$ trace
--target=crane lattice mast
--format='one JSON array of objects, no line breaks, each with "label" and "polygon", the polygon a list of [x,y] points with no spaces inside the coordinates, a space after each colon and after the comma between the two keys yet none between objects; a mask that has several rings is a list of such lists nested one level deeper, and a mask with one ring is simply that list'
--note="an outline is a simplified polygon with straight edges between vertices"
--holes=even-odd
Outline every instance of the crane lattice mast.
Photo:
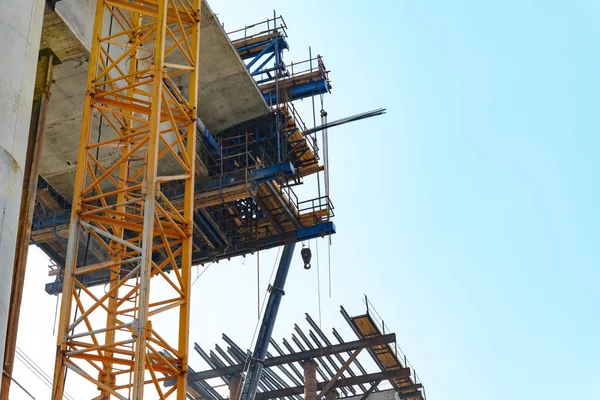
[{"label": "crane lattice mast", "polygon": [[[185,399],[190,301],[190,282],[196,141],[196,116],[201,0],[98,0],[96,12],[75,181],[75,187],[63,287],[52,398],[56,400],[62,399],[68,370],[82,377],[102,393],[96,399]],[[86,272],[110,270],[111,281],[103,288],[87,288],[83,277]],[[89,237],[94,237],[110,254],[111,260],[93,263],[88,256]],[[185,195],[175,201],[163,194],[163,186],[182,185]],[[177,385],[165,387],[163,382],[174,379]]]}]

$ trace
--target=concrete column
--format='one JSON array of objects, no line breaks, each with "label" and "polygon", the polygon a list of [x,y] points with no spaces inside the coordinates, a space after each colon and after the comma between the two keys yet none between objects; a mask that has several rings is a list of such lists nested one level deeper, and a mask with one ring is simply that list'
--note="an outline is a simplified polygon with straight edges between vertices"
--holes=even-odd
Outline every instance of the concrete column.
[{"label": "concrete column", "polygon": [[229,399],[231,400],[235,400],[240,399],[242,387],[241,389],[241,376],[236,374],[229,378]]},{"label": "concrete column", "polygon": [[21,198],[33,97],[45,2],[41,0],[0,0],[0,52],[2,59],[0,66],[0,360],[4,359],[9,300],[10,296]]},{"label": "concrete column", "polygon": [[335,389],[331,389],[326,393],[325,398],[327,400],[337,400],[338,398],[338,394],[336,390]]},{"label": "concrete column", "polygon": [[303,363],[304,375],[304,400],[316,400],[317,394],[317,384],[316,373],[317,363],[313,360],[308,360]]},{"label": "concrete column", "polygon": [[34,93],[25,169],[18,226],[15,257],[8,317],[2,381],[0,389],[0,400],[9,400],[9,391],[13,370],[20,314],[27,262],[28,251],[37,190],[37,183],[39,175],[43,139],[45,130],[46,112],[49,99],[55,60],[54,54],[49,50],[41,50],[37,64],[37,73]]}]

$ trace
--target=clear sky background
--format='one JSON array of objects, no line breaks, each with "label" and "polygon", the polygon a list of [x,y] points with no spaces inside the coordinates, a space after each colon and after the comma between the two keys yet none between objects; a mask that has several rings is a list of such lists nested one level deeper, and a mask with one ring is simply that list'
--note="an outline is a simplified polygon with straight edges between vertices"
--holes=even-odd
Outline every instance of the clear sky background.
[{"label": "clear sky background", "polygon": [[[270,17],[275,5],[288,24],[290,50],[285,57],[288,62],[307,59],[309,44],[331,70],[333,92],[324,99],[331,120],[385,106],[387,115],[330,130],[331,188],[338,230],[331,249],[332,297],[327,294],[327,244],[320,240],[321,308],[318,303],[316,261],[310,271],[303,271],[299,255],[294,260],[274,337],[290,336],[294,322],[302,322],[306,311],[316,318],[321,310],[323,330],[346,325],[338,311],[341,304],[354,314],[362,312],[361,296],[366,293],[392,330],[423,381],[429,400],[600,398],[600,324],[599,320],[600,242],[598,126],[600,3],[593,1],[312,1],[214,1],[210,3],[228,31]],[[256,257],[244,260],[237,259],[211,266],[193,286],[192,339],[209,348],[225,333],[249,347],[256,322]],[[51,374],[54,354],[52,327],[55,299],[43,293],[47,260],[32,248],[25,297],[26,308],[19,345]],[[261,294],[266,286],[277,250],[261,254]],[[21,368],[16,371],[42,399],[49,393]],[[299,104],[310,122],[310,101]],[[199,357],[192,356],[192,365],[201,365]],[[77,393],[77,385],[70,385],[69,393]]]}]

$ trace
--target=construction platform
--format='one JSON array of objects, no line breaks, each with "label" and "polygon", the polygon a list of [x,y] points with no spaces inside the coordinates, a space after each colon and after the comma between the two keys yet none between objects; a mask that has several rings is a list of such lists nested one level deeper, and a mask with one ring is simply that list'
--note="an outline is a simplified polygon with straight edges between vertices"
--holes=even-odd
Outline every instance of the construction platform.
[{"label": "construction platform", "polygon": [[[287,27],[282,17],[275,17],[227,34],[207,3],[203,2],[201,22],[200,66],[198,102],[193,264],[203,264],[335,233],[333,205],[328,195],[299,199],[293,189],[305,177],[323,171],[315,134],[306,134],[307,128],[291,101],[329,92],[332,87],[321,56],[288,66],[283,61],[283,52],[287,47]],[[47,10],[45,17],[43,44],[52,49],[62,62],[55,67],[55,80],[48,108],[35,212],[30,239],[52,259],[57,269],[51,272],[57,279],[46,286],[47,293],[58,294],[62,289],[61,270],[65,262],[81,124],[89,54],[85,27],[70,28],[64,20],[70,17]],[[81,235],[79,267],[101,263],[110,259],[107,249],[94,238]],[[93,134],[98,142],[113,139],[114,133],[107,119],[95,118]],[[88,271],[82,281],[89,286],[105,284],[110,278],[105,271]],[[100,152],[97,158],[100,169],[113,163],[122,154],[116,146],[114,150]],[[171,203],[177,207],[183,195],[183,186],[172,185],[161,187]],[[170,174],[169,162],[159,165],[159,175]],[[157,262],[168,257],[159,249],[153,257]],[[121,273],[129,273],[125,265]],[[179,90],[186,91],[185,84]]]},{"label": "construction platform", "polygon": [[[380,392],[391,392],[393,398],[401,400],[426,400],[424,388],[416,373],[398,347],[395,333],[384,333],[379,318],[370,303],[365,299],[367,306],[366,314],[350,316],[342,306],[340,312],[357,338],[348,341],[333,327],[332,338],[328,337],[310,315],[306,314],[308,331],[295,324],[290,340],[283,338],[280,344],[272,338],[258,386],[257,400],[281,399],[302,400],[305,389],[307,363],[315,363],[317,398],[365,399],[371,395]],[[194,349],[208,369],[198,371],[191,368],[188,377],[188,394],[191,399],[220,400],[235,398],[239,378],[244,379],[251,352],[240,347],[227,335],[223,334],[224,345],[216,344],[213,351],[194,343]]]}]

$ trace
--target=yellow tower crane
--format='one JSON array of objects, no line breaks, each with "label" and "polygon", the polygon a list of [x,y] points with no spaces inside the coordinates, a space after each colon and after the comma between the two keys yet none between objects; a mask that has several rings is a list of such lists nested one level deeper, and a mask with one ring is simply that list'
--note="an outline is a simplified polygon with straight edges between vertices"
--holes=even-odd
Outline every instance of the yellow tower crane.
[{"label": "yellow tower crane", "polygon": [[[196,116],[201,0],[98,0],[95,18],[78,158],[67,256],[65,266],[52,399],[63,399],[67,372],[81,376],[101,393],[96,399],[185,399],[190,302],[190,282],[195,161]],[[77,243],[93,236],[110,254],[111,260],[94,264],[86,262],[87,249]],[[110,270],[110,283],[101,290],[87,288],[83,277],[87,272]],[[161,188],[179,186],[184,195],[176,202],[166,196]],[[163,382],[174,379],[177,385],[165,387]]]}]

